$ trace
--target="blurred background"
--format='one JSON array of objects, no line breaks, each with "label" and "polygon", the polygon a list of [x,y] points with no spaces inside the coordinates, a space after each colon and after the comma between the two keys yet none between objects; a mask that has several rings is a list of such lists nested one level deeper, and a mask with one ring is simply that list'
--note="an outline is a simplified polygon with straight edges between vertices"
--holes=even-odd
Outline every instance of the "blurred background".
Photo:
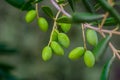
[{"label": "blurred background", "polygon": [[[65,56],[60,57],[55,55],[53,57],[50,61],[46,62],[42,61],[41,56],[41,52],[42,48],[48,44],[49,38],[53,23],[53,21],[45,15],[41,9],[39,10],[40,12],[40,16],[42,16],[46,18],[49,22],[49,31],[45,33],[40,30],[36,23],[36,19],[33,23],[27,24],[25,21],[25,16],[26,12],[21,11],[13,7],[7,3],[3,0],[1,0],[0,9],[0,80],[95,80],[99,80],[104,64],[110,59],[112,55],[112,51],[108,47],[106,51],[105,56],[98,62],[97,62],[93,68],[87,68],[84,63],[83,58],[80,59],[75,61],[72,61],[68,59],[68,53],[74,48],[79,46],[83,46],[82,36],[81,32],[81,28],[80,25],[77,25],[73,24],[71,30],[67,33],[71,41],[70,47],[66,49],[64,49],[65,51]],[[110,80],[120,80],[120,60],[116,59],[113,64],[110,76]],[[113,36],[111,40],[114,45],[117,49],[120,49],[120,38],[117,36]],[[84,6],[83,6],[82,2],[78,2],[80,3],[75,3],[77,4],[76,9],[78,9],[78,11],[86,11]],[[44,5],[48,5],[52,7],[52,9],[56,14],[56,10],[51,4],[48,0],[44,0],[40,5],[40,6]],[[68,12],[72,13],[68,6],[67,8],[66,6]],[[88,45],[88,49],[92,49],[92,47]],[[4,76],[10,77],[6,79],[4,79],[4,78]]]}]

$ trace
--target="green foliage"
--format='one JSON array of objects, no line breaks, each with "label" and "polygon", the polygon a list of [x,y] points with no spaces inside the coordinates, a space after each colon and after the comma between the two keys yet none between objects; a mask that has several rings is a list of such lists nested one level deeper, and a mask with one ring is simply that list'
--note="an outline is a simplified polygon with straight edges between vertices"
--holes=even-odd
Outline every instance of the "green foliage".
[{"label": "green foliage", "polygon": [[73,11],[75,11],[74,5],[75,7],[74,2],[76,0],[66,0],[68,1],[70,6]]},{"label": "green foliage", "polygon": [[54,17],[53,13],[50,7],[46,6],[43,6],[41,7],[45,14],[52,18]]},{"label": "green foliage", "polygon": [[113,56],[104,66],[103,71],[102,71],[100,80],[109,80],[110,71],[112,64],[115,59],[115,56]]},{"label": "green foliage", "polygon": [[96,14],[86,13],[74,13],[72,16],[72,21],[75,23],[79,23],[92,22],[103,18],[103,15]]},{"label": "green foliage", "polygon": [[115,9],[105,0],[98,0],[101,5],[103,8],[104,9],[108,11],[109,11],[110,14],[116,19],[119,24],[120,22],[120,16],[118,12],[115,10],[117,9]]},{"label": "green foliage", "polygon": [[97,61],[100,60],[101,57],[105,52],[108,46],[109,41],[111,37],[109,36],[107,36],[100,41],[99,42],[94,49],[93,52]]}]

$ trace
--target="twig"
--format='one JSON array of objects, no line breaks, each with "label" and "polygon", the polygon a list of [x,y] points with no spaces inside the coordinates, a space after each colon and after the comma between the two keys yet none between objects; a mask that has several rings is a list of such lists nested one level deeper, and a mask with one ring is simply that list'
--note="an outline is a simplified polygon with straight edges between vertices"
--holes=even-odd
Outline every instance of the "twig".
[{"label": "twig", "polygon": [[81,24],[82,28],[82,32],[84,45],[85,50],[87,50],[86,42],[84,29],[84,24]]},{"label": "twig", "polygon": [[38,7],[38,3],[35,4],[36,8],[37,18],[39,18],[39,14]]},{"label": "twig", "polygon": [[71,15],[65,11],[65,10],[60,8],[58,4],[53,0],[51,0],[51,2],[57,10],[61,11],[62,13],[69,17],[71,17]]},{"label": "twig", "polygon": [[118,31],[108,30],[102,29],[100,30],[99,28],[95,27],[92,26],[86,23],[87,24],[84,24],[85,27],[95,30],[99,32],[99,31],[110,34],[112,33],[113,34],[120,35],[120,32]]},{"label": "twig", "polygon": [[56,21],[61,11],[58,11],[54,20],[53,28],[52,31],[50,35],[50,39],[48,44],[49,46],[52,40],[52,36],[57,24]]}]

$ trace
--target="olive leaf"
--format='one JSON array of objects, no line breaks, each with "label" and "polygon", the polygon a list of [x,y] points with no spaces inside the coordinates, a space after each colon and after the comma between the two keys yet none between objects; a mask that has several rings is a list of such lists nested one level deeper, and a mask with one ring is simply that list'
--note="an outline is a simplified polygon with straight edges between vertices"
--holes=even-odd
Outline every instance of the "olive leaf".
[{"label": "olive leaf", "polygon": [[80,13],[77,12],[73,14],[72,17],[72,22],[76,23],[89,22],[95,21],[103,18],[103,15],[99,14],[95,14],[87,13],[88,12],[84,13],[86,12]]},{"label": "olive leaf", "polygon": [[95,9],[93,5],[91,4],[91,0],[82,0],[87,10],[92,13],[95,13]]},{"label": "olive leaf", "polygon": [[58,2],[58,4],[62,4],[66,1],[64,0],[58,0],[57,4]]},{"label": "olive leaf", "polygon": [[52,18],[54,17],[53,13],[50,7],[46,6],[43,6],[41,7],[45,14]]},{"label": "olive leaf", "polygon": [[72,19],[71,18],[66,16],[63,16],[59,18],[56,20],[58,23],[71,23],[72,21]]},{"label": "olive leaf", "polygon": [[5,0],[6,2],[15,7],[21,10],[27,10],[34,9],[34,8],[30,2],[29,1],[27,2],[24,0]]},{"label": "olive leaf", "polygon": [[115,10],[117,9],[115,9],[105,0],[98,0],[101,5],[103,8],[104,9],[108,11],[117,21],[119,24],[120,22],[120,14]]},{"label": "olive leaf", "polygon": [[101,40],[96,46],[93,50],[94,56],[95,54],[96,61],[98,61],[102,55],[103,55],[106,50],[107,46],[108,48],[108,43],[111,37],[109,36],[107,36]]},{"label": "olive leaf", "polygon": [[[108,26],[115,25],[117,24],[117,20],[114,19],[116,18],[110,17],[108,18],[107,18],[104,24],[104,26]],[[91,24],[96,25],[97,25],[101,23],[103,21],[101,20],[97,21],[99,22],[94,22]]]},{"label": "olive leaf", "polygon": [[74,0],[67,0],[72,10],[75,11],[74,5],[75,7],[74,3]]},{"label": "olive leaf", "polygon": [[109,78],[110,71],[112,64],[115,59],[115,56],[113,56],[104,66],[104,67],[102,71],[100,80],[108,80]]}]

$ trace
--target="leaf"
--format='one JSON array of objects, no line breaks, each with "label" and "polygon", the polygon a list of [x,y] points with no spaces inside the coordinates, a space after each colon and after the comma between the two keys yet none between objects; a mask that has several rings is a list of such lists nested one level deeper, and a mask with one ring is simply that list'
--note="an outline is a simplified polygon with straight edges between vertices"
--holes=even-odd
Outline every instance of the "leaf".
[{"label": "leaf", "polygon": [[[116,25],[117,24],[117,20],[116,20],[112,17],[108,18],[107,18],[104,24],[104,26],[109,26]],[[93,25],[97,25],[101,23],[103,21],[101,20],[100,20],[97,22],[92,23]]]},{"label": "leaf", "polygon": [[0,69],[1,69],[8,72],[9,71],[14,69],[16,68],[12,66],[12,65],[4,63],[0,63]]},{"label": "leaf", "polygon": [[56,20],[58,23],[71,23],[72,21],[72,19],[66,16],[63,16],[59,18]]},{"label": "leaf", "polygon": [[96,46],[93,51],[94,56],[95,54],[96,61],[98,61],[102,55],[103,55],[106,50],[107,46],[108,48],[108,43],[111,37],[110,36],[106,36],[108,37],[103,38]]},{"label": "leaf", "polygon": [[94,7],[91,3],[90,1],[92,0],[82,0],[84,4],[84,5],[89,12],[94,13],[95,13],[95,11]]},{"label": "leaf", "polygon": [[44,0],[34,0],[34,3],[37,3],[42,1]]},{"label": "leaf", "polygon": [[16,53],[17,51],[17,49],[16,48],[12,48],[6,45],[7,44],[0,43],[0,55],[3,55],[7,54],[7,55]]},{"label": "leaf", "polygon": [[117,21],[120,25],[120,15],[116,10],[116,9],[111,6],[106,0],[98,0],[101,5],[103,8],[104,9],[110,13]]},{"label": "leaf", "polygon": [[66,1],[64,0],[58,0],[57,4],[58,2],[58,4],[62,4]]},{"label": "leaf", "polygon": [[74,7],[75,5],[74,4],[74,0],[66,0],[68,1],[71,8],[73,12],[75,11]]},{"label": "leaf", "polygon": [[43,6],[41,7],[45,14],[52,18],[54,17],[53,13],[50,7],[46,6]]},{"label": "leaf", "polygon": [[114,55],[104,66],[103,71],[102,71],[100,80],[109,80],[110,70],[113,62],[115,58]]},{"label": "leaf", "polygon": [[78,23],[89,22],[95,21],[103,18],[103,15],[97,14],[86,13],[82,12],[84,13],[74,13],[72,16],[72,20],[74,23]]},{"label": "leaf", "polygon": [[24,0],[4,0],[7,2],[11,5],[19,9],[24,10],[28,10],[33,9],[33,7],[31,3],[27,2]]}]

